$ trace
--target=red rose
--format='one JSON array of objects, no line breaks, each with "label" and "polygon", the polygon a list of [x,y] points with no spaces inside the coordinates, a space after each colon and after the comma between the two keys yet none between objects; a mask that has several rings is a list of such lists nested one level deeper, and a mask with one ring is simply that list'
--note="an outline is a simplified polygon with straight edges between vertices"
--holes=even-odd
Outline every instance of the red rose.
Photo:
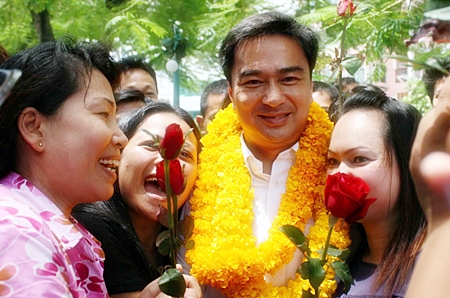
[{"label": "red rose", "polygon": [[349,17],[350,15],[351,17],[356,9],[356,7],[352,1],[353,0],[340,0],[340,1],[337,7],[337,12],[338,16],[346,16],[348,10],[349,8]]},{"label": "red rose", "polygon": [[184,142],[184,137],[180,125],[175,123],[171,123],[167,128],[164,136],[160,143],[160,148],[161,156],[165,159],[173,160],[177,158],[179,154],[181,148]]},{"label": "red rose", "polygon": [[339,172],[333,175],[328,175],[325,190],[325,206],[335,217],[344,218],[347,223],[351,224],[365,217],[369,208],[376,198],[372,198],[366,199],[369,192],[370,188],[361,178]]},{"label": "red rose", "polygon": [[[179,159],[170,160],[169,165],[169,169],[170,189],[174,195],[178,195],[182,193],[184,188],[184,183],[185,177],[184,177],[182,168]],[[164,161],[163,161],[156,164],[156,174],[158,183],[162,190],[166,192],[166,187],[164,169]]]}]

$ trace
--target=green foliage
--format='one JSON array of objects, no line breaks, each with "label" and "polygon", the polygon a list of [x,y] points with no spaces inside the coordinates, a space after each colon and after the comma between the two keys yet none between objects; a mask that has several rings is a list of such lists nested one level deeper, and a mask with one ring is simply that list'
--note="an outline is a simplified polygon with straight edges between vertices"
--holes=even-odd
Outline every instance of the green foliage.
[{"label": "green foliage", "polygon": [[[181,60],[180,67],[181,86],[186,90],[198,92],[204,83],[197,78],[207,76],[207,82],[221,77],[222,73],[218,65],[218,49],[220,42],[232,26],[245,17],[261,11],[286,8],[275,1],[259,0],[167,0],[163,1],[145,0],[0,0],[0,24],[2,31],[0,42],[11,54],[37,44],[38,38],[31,17],[31,11],[37,12],[47,9],[50,13],[53,33],[56,38],[67,35],[82,39],[103,41],[108,43],[123,56],[137,54],[145,56],[157,70],[164,70],[168,56],[164,54],[163,39],[173,37],[172,26],[176,21],[186,42],[186,57]],[[384,73],[384,58],[387,54],[406,55],[404,40],[409,39],[412,31],[418,28],[423,14],[423,1],[410,1],[421,5],[406,6],[402,0],[369,0],[356,2],[358,6],[354,16],[348,26],[345,48],[353,48],[361,54],[355,56],[378,65],[373,77],[380,78]],[[331,59],[330,55],[338,45],[343,23],[336,13],[336,4],[332,4],[330,0],[291,0],[293,9],[287,13],[298,18],[301,22],[312,25],[320,35],[322,48],[316,71],[326,66]]]},{"label": "green foliage", "polygon": [[422,81],[418,78],[411,78],[408,82],[407,90],[409,94],[401,99],[403,101],[411,104],[415,107],[424,115],[431,107],[431,102],[428,96],[426,91],[425,86]]},{"label": "green foliage", "polygon": [[[324,247],[317,251],[321,256],[321,258],[311,257],[311,251],[309,247],[309,241],[302,231],[295,226],[291,225],[285,225],[280,227],[279,230],[285,234],[297,248],[301,250],[308,260],[303,262],[297,270],[302,278],[309,281],[314,290],[314,294],[310,293],[309,291],[303,290],[303,297],[320,297],[320,290],[319,288],[325,278],[328,268],[332,268],[335,273],[344,283],[345,290],[348,290],[353,283],[353,279],[350,274],[350,270],[347,264],[343,261],[349,256],[349,249],[340,250],[330,245],[330,237],[337,220],[334,216],[330,216],[328,236]],[[326,256],[337,257],[339,260],[330,263]]]},{"label": "green foliage", "polygon": [[[379,65],[384,64],[385,56],[391,54],[406,55],[407,50],[404,40],[411,38],[411,32],[419,27],[423,15],[424,5],[423,1],[412,1],[408,7],[403,0],[368,0],[366,1],[354,1],[357,6],[355,13],[347,26],[345,42],[345,49],[351,49],[358,53],[358,57],[365,60],[365,62],[373,62]],[[299,16],[299,21],[306,24],[318,26],[322,29],[319,31],[321,38],[321,55],[319,58],[319,66],[325,64],[320,61],[326,59],[334,55],[334,49],[339,47],[339,42],[341,38],[343,26],[342,18],[339,18],[336,13],[336,5],[329,5],[316,10],[310,13]],[[372,79],[375,81],[384,76],[384,69],[380,66],[376,70]],[[318,66],[316,70],[322,69]]]},{"label": "green foliage", "polygon": [[183,297],[186,290],[186,283],[184,278],[180,272],[175,268],[171,268],[166,270],[161,277],[159,282],[159,286],[162,292],[172,297]]}]

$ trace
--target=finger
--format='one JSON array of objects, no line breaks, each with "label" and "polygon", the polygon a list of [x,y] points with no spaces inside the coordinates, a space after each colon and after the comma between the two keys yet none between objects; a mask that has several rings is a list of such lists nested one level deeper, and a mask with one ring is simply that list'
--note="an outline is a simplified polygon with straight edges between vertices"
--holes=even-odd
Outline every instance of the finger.
[{"label": "finger", "polygon": [[183,269],[181,264],[176,264],[176,269],[181,273],[183,273]]},{"label": "finger", "polygon": [[196,292],[197,294],[196,298],[197,297],[202,297],[202,293],[201,288],[198,282],[194,277],[187,275],[183,275],[185,279],[187,288],[192,290]]},{"label": "finger", "polygon": [[420,170],[427,188],[429,190],[426,213],[430,229],[434,229],[450,217],[450,154],[442,152],[434,152],[425,157],[421,165]]}]

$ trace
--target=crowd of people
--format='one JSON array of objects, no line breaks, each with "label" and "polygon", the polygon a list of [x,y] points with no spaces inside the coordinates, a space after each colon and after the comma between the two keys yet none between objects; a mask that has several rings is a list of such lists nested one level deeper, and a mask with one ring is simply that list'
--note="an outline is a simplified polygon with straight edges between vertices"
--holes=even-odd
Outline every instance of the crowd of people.
[{"label": "crowd of people", "polygon": [[[0,267],[0,297],[169,297],[159,289],[160,268],[170,264],[170,260],[157,249],[158,235],[166,229],[167,199],[157,180],[156,167],[163,160],[155,137],[162,137],[169,124],[178,123],[186,139],[178,157],[186,180],[177,205],[179,217],[192,216],[194,248],[178,253],[178,267],[186,283],[185,297],[299,297],[313,288],[300,269],[307,258],[278,228],[285,225],[297,226],[308,237],[310,245],[320,246],[325,241],[329,214],[323,201],[326,176],[340,172],[363,179],[370,189],[367,198],[377,198],[362,219],[350,225],[342,222],[331,236],[331,244],[338,249],[351,249],[347,262],[354,281],[348,292],[330,268],[320,283],[320,297],[446,297],[450,291],[445,272],[450,259],[445,249],[450,226],[450,81],[445,74],[429,69],[423,78],[434,107],[424,117],[411,105],[390,97],[378,87],[359,84],[351,79],[343,80],[345,102],[338,102],[339,92],[334,85],[312,80],[320,40],[313,30],[281,12],[267,12],[245,18],[230,30],[220,46],[219,59],[225,79],[208,84],[201,97],[201,114],[195,120],[184,110],[159,100],[155,70],[140,57],[129,57],[115,63],[108,48],[100,43],[80,42],[67,38],[38,45],[10,56],[0,47],[3,103],[0,107]],[[8,74],[14,70],[21,70],[21,77],[7,85]],[[448,60],[442,58],[441,65],[448,70]]]}]

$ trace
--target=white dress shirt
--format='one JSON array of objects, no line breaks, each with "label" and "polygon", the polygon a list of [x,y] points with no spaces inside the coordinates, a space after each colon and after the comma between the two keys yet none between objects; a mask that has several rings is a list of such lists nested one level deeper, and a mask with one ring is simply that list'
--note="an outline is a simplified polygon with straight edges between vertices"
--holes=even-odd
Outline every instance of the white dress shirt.
[{"label": "white dress shirt", "polygon": [[[286,190],[286,186],[289,170],[295,162],[295,153],[298,148],[298,143],[296,143],[290,148],[280,153],[272,164],[271,175],[263,173],[263,163],[257,159],[249,149],[241,134],[241,142],[245,163],[250,173],[252,180],[251,186],[254,190],[253,213],[254,211],[253,234],[257,239],[256,246],[267,240],[272,223],[278,213],[282,195]],[[265,279],[275,286],[280,286],[287,285],[288,281],[295,278],[296,270],[300,266],[303,255],[297,248],[292,259],[286,266],[282,268],[273,276],[266,274]]]}]

